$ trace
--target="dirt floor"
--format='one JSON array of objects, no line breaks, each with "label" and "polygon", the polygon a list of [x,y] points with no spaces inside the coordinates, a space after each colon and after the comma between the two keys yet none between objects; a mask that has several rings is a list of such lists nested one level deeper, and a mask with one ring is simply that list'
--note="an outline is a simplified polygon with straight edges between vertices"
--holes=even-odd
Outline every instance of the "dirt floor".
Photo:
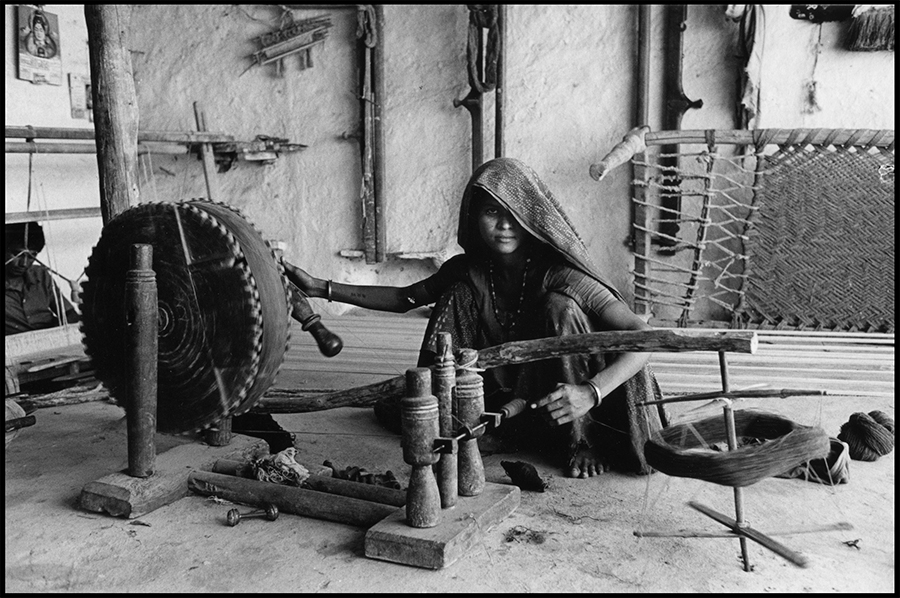
[{"label": "dirt floor", "polygon": [[[724,528],[686,505],[691,499],[732,516],[733,489],[688,478],[674,478],[661,473],[640,477],[609,473],[590,480],[566,479],[555,465],[537,454],[485,455],[484,460],[488,482],[510,483],[498,462],[511,459],[532,462],[551,485],[545,493],[522,491],[519,509],[488,531],[457,563],[436,571],[368,559],[363,552],[365,529],[287,514],[272,522],[256,520],[228,528],[223,518],[230,507],[194,494],[131,521],[79,510],[75,502],[84,484],[122,469],[127,465],[123,410],[104,402],[37,410],[37,425],[24,429],[5,451],[5,592],[706,592],[894,592],[894,452],[874,462],[851,462],[849,483],[835,488],[798,480],[769,478],[744,489],[745,515],[751,526],[765,533],[846,521],[855,529],[781,536],[775,539],[809,558],[809,567],[800,569],[754,542],[748,542],[753,572],[742,571],[738,540],[730,538],[635,537],[634,531],[698,530],[717,533]],[[398,437],[383,431],[368,408],[344,408],[314,413],[276,416],[281,425],[297,434],[298,462],[318,465],[328,458],[339,467],[359,466],[373,472],[393,471],[405,486],[410,467],[403,463]],[[800,423],[820,425],[833,437],[852,412],[879,409],[894,417],[893,399],[843,398],[768,399],[736,404],[782,414]],[[694,419],[722,411],[715,406],[702,411],[674,410],[678,419]],[[161,437],[159,453],[185,439]]]}]

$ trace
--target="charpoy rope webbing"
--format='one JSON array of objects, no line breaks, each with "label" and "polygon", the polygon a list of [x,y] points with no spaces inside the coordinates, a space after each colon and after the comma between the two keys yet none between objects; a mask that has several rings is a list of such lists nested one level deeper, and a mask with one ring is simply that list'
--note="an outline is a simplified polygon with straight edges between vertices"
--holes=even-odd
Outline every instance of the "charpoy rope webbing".
[{"label": "charpoy rope webbing", "polygon": [[[706,149],[697,150],[697,143],[686,143],[679,154],[654,154],[648,151],[636,155],[635,233],[673,244],[666,254],[636,245],[635,297],[636,307],[679,326],[698,321],[697,308],[704,301],[713,314],[720,312],[738,326],[893,332],[894,262],[883,257],[893,255],[894,157],[893,130],[843,129],[762,129],[749,132],[721,130],[705,132]],[[658,224],[663,219],[679,221],[682,231],[677,238],[658,231]],[[660,206],[659,197],[676,195],[681,199],[680,213]],[[674,132],[657,132],[658,139],[646,141],[649,149],[671,139]],[[660,158],[676,157],[675,166],[662,164]],[[846,217],[846,205],[854,205],[853,218]],[[675,176],[681,181],[678,186],[666,182]],[[868,281],[882,281],[873,287]]]}]

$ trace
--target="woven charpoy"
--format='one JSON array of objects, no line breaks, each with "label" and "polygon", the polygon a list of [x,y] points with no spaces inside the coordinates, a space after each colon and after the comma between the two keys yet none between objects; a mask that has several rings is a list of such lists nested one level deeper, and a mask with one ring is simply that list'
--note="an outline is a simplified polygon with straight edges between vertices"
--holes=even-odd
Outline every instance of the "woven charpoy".
[{"label": "woven charpoy", "polygon": [[644,451],[647,462],[654,468],[670,476],[694,478],[726,486],[739,487],[749,486],[767,477],[776,476],[804,462],[825,457],[829,454],[830,443],[828,434],[820,428],[801,425],[778,415],[750,410],[734,411],[735,431],[737,437],[763,440],[758,444],[751,444],[728,451],[716,451],[707,447],[727,441],[725,418],[721,415],[690,423],[673,425],[654,434],[645,444]]},{"label": "woven charpoy", "polygon": [[894,158],[892,145],[887,148],[841,147],[798,144],[781,146],[773,155],[760,158],[758,165],[757,213],[749,232],[749,269],[742,318],[755,323],[787,322],[795,326],[888,331],[894,328]]}]

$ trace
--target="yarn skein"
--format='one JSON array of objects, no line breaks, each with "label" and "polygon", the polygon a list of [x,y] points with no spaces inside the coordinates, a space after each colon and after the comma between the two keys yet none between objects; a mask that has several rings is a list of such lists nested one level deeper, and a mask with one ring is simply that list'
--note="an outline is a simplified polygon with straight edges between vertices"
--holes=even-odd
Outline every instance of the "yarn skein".
[{"label": "yarn skein", "polygon": [[860,412],[854,413],[850,416],[849,421],[842,425],[838,438],[848,444],[851,459],[865,461],[874,461],[892,451],[894,447],[894,420],[881,411],[872,411],[867,414]]}]

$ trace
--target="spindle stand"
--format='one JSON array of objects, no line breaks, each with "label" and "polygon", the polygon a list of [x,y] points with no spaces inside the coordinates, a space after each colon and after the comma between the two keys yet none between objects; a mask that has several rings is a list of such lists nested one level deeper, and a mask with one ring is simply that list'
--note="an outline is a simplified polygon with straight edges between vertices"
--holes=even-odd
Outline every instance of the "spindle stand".
[{"label": "spindle stand", "polygon": [[267,450],[264,442],[237,434],[222,445],[182,444],[157,456],[157,393],[158,313],[156,280],[153,268],[153,245],[136,244],[132,246],[131,267],[126,276],[126,298],[129,308],[127,348],[129,355],[129,368],[127,400],[130,404],[126,413],[128,468],[86,484],[79,495],[78,506],[84,510],[128,518],[135,518],[187,496],[189,492],[188,477],[193,469],[211,470],[217,459],[237,458]]},{"label": "spindle stand", "polygon": [[[405,506],[369,529],[365,537],[365,555],[370,558],[430,569],[439,569],[451,565],[482,539],[487,531],[512,513],[520,504],[520,491],[518,486],[486,482],[478,442],[486,427],[499,425],[504,415],[484,413],[483,384],[480,375],[464,368],[455,374],[455,387],[446,380],[450,339],[440,334],[432,395],[432,372],[427,367],[407,370],[407,392],[401,403],[404,460],[413,467]],[[477,351],[461,350],[460,364],[476,364]],[[455,420],[462,426],[454,432],[449,424]],[[437,481],[432,473],[431,464],[437,464]],[[457,402],[455,413],[452,407],[454,394]]]},{"label": "spindle stand", "polygon": [[[634,531],[634,535],[640,537],[721,537],[738,538],[740,543],[741,557],[744,571],[751,572],[754,568],[750,565],[747,543],[747,539],[752,540],[797,566],[803,568],[808,567],[809,561],[805,556],[787,547],[768,536],[750,527],[745,520],[744,511],[743,488],[734,485],[733,490],[735,518],[731,518],[695,501],[688,502],[689,506],[725,526],[729,528],[729,532],[721,534],[697,531],[682,530],[675,532]],[[707,400],[717,398],[724,403],[724,413],[728,450],[732,451],[738,449],[732,400],[728,398],[716,397],[714,392],[690,397],[671,399],[671,402],[687,400]],[[741,392],[732,392],[730,388],[726,355],[724,351],[718,351],[722,386],[722,394],[731,397],[741,397]],[[782,533],[801,533],[853,529],[851,524],[844,522],[807,529],[800,529]],[[649,402],[643,405],[670,402],[665,400]],[[810,394],[825,394],[821,392],[810,391]],[[747,396],[763,396],[752,394]]]}]

